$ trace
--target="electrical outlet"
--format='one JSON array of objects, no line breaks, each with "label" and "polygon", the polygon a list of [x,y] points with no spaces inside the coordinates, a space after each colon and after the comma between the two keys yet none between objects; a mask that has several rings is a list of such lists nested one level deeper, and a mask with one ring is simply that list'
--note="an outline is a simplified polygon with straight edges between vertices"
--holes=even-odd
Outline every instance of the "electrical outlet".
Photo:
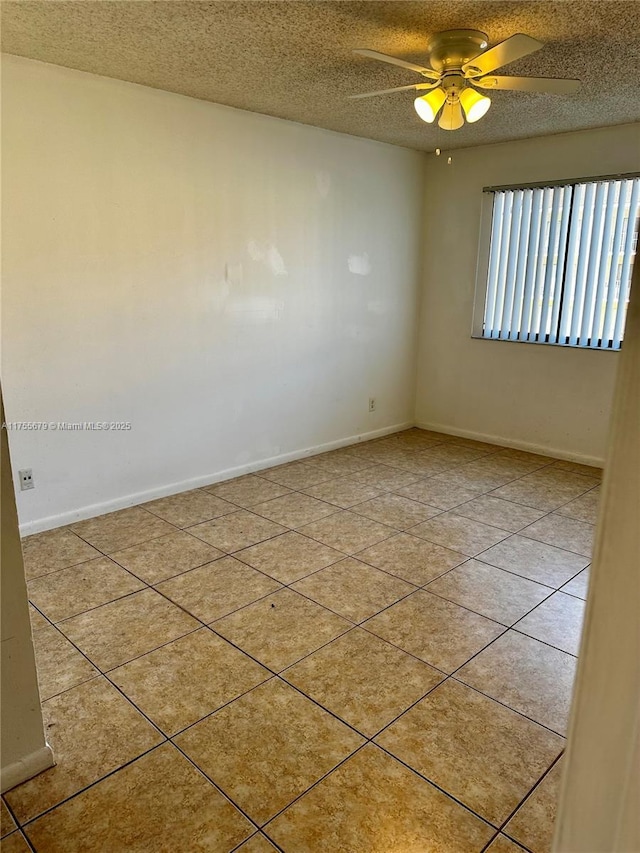
[{"label": "electrical outlet", "polygon": [[369,412],[374,412],[376,409],[376,399],[374,398],[369,398]]},{"label": "electrical outlet", "polygon": [[33,478],[32,469],[23,469],[18,472],[19,476],[20,486],[21,490],[27,490],[35,488],[35,484]]}]

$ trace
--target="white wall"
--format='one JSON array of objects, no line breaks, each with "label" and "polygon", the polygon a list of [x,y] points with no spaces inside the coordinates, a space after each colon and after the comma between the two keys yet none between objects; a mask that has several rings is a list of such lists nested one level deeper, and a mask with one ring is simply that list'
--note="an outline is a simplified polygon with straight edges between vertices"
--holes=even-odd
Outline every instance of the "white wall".
[{"label": "white wall", "polygon": [[483,187],[623,173],[640,170],[640,125],[634,124],[455,151],[449,167],[445,150],[440,157],[429,155],[426,176],[425,251],[417,390],[417,422],[428,427],[546,451],[552,454],[599,464],[604,459],[618,353],[520,343],[470,339],[481,207]]},{"label": "white wall", "polygon": [[[131,432],[11,432],[10,439],[14,469],[33,468],[36,489],[18,494],[22,530],[35,531],[209,481],[229,469],[253,469],[270,459],[413,421],[424,154],[231,109],[152,89],[14,57],[3,58],[3,379],[9,421],[131,421]],[[377,412],[368,413],[368,397],[377,398]]]}]

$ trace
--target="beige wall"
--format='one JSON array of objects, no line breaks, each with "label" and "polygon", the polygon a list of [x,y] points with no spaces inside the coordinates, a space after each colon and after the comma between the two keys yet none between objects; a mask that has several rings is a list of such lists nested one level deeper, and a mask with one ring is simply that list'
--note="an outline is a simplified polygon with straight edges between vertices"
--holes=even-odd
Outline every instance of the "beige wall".
[{"label": "beige wall", "polygon": [[525,447],[598,464],[604,459],[618,353],[519,343],[471,339],[479,229],[483,187],[616,174],[640,170],[640,124],[558,135],[452,152],[452,165],[447,165],[446,149],[441,157],[427,157],[424,264],[416,406],[418,423],[430,427]]},{"label": "beige wall", "polygon": [[[19,518],[29,533],[277,463],[305,453],[413,422],[424,154],[233,109],[153,89],[15,57],[4,57],[2,82],[3,138],[3,358],[5,405],[11,421],[131,423],[131,431],[13,432],[10,437],[15,469],[33,468],[36,489],[18,493]],[[376,398],[376,411],[369,413],[369,397]]]},{"label": "beige wall", "polygon": [[[2,428],[1,433],[1,596],[1,719],[0,723],[1,741],[1,788],[3,792],[53,764],[50,749],[45,743],[31,632],[27,597],[6,430]],[[0,418],[4,424],[4,409],[0,397]]]}]

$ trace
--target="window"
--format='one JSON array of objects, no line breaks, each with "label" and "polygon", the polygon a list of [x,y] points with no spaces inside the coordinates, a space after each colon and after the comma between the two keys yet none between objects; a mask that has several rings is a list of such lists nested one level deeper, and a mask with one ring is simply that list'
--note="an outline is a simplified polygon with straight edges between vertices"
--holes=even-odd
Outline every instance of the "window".
[{"label": "window", "polygon": [[479,269],[479,289],[485,304],[477,306],[475,334],[479,337],[619,350],[622,341],[638,232],[638,219],[640,208],[640,177],[625,177],[546,186],[485,190],[485,212]]}]

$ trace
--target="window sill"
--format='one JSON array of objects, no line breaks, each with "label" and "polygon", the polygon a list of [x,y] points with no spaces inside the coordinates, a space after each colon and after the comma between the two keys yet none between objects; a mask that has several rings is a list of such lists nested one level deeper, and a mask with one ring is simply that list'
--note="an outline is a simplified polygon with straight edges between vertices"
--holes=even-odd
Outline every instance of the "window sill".
[{"label": "window sill", "polygon": [[490,338],[480,335],[472,334],[471,337],[473,340],[517,344],[525,344],[537,346],[554,347],[567,348],[585,351],[607,353],[620,353],[622,348],[618,349],[584,346],[586,345],[541,341],[532,341],[504,338]]}]

